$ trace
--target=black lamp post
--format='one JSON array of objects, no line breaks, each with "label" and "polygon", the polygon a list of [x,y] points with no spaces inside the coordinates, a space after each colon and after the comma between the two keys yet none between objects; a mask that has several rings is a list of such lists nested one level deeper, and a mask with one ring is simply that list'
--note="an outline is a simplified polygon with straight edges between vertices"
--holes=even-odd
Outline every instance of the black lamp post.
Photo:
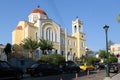
[{"label": "black lamp post", "polygon": [[106,77],[110,77],[109,70],[109,59],[108,46],[108,34],[107,34],[109,26],[105,25],[103,28],[105,29],[106,39],[106,46],[107,58],[107,62],[106,73]]}]

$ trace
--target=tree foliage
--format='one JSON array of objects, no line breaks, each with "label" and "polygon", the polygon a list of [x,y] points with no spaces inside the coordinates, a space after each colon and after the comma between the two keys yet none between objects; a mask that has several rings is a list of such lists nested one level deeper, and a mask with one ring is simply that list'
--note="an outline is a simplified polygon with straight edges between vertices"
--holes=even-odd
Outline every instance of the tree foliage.
[{"label": "tree foliage", "polygon": [[29,58],[33,58],[33,54],[34,56],[33,52],[39,47],[38,41],[34,40],[30,39],[32,38],[28,38],[24,40],[23,40],[21,44],[20,45],[25,49],[29,50]]},{"label": "tree foliage", "polygon": [[99,53],[99,57],[102,59],[103,59],[107,58],[107,54],[105,50],[101,50],[97,53]]},{"label": "tree foliage", "polygon": [[117,62],[118,62],[118,60],[116,56],[114,54],[110,54],[109,61],[110,63]]},{"label": "tree foliage", "polygon": [[102,58],[105,64],[107,61],[111,63],[113,62],[117,62],[118,60],[116,56],[114,54],[108,53],[109,55],[108,56],[108,60],[107,58],[107,54],[105,50],[100,50],[99,52],[99,56],[101,60]]},{"label": "tree foliage", "polygon": [[11,52],[12,45],[9,43],[8,42],[4,49],[6,55],[9,55]]},{"label": "tree foliage", "polygon": [[120,14],[118,14],[117,21],[120,22]]},{"label": "tree foliage", "polygon": [[39,45],[41,50],[43,51],[43,54],[46,54],[45,50],[48,50],[46,51],[51,50],[53,49],[53,43],[51,41],[43,39],[40,39]]},{"label": "tree foliage", "polygon": [[4,49],[4,51],[7,57],[7,61],[8,60],[11,58],[11,54],[12,50],[10,49],[12,49],[12,45],[9,43],[7,43]]},{"label": "tree foliage", "polygon": [[44,62],[49,63],[50,61],[50,59],[48,55],[41,55],[38,60],[38,62]]},{"label": "tree foliage", "polygon": [[23,40],[21,44],[22,47],[31,51],[32,51],[38,48],[39,47],[38,42],[39,41],[33,40],[30,38],[26,38],[28,39]]},{"label": "tree foliage", "polygon": [[94,64],[100,62],[100,59],[99,59],[95,57],[88,57],[87,59],[87,63]]},{"label": "tree foliage", "polygon": [[53,64],[57,66],[60,62],[64,62],[65,61],[65,57],[61,56],[63,55],[57,54],[52,54],[48,55],[44,55],[40,56],[40,59],[39,57],[38,62],[44,62]]},{"label": "tree foliage", "polygon": [[60,63],[65,61],[65,57],[64,57],[60,54],[51,54],[49,57],[51,61],[49,61],[53,64],[58,65]]},{"label": "tree foliage", "polygon": [[20,45],[16,44],[12,45],[12,47],[13,51],[17,51],[15,52],[20,51],[22,50],[22,47]]}]

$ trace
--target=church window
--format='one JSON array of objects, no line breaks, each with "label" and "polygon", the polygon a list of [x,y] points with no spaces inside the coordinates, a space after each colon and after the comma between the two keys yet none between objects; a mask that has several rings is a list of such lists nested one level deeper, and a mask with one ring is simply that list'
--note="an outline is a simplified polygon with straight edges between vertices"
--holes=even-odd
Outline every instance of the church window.
[{"label": "church window", "polygon": [[77,31],[76,24],[74,27],[74,32],[76,32]]},{"label": "church window", "polygon": [[53,31],[52,33],[52,42],[53,40]]},{"label": "church window", "polygon": [[37,41],[37,32],[35,32],[35,38]]},{"label": "church window", "polygon": [[79,24],[79,33],[81,30],[81,26]]},{"label": "church window", "polygon": [[84,46],[84,42],[82,42],[81,45],[82,49]]},{"label": "church window", "polygon": [[50,29],[49,27],[46,31],[46,39],[50,40]]},{"label": "church window", "polygon": [[50,40],[51,36],[50,32],[51,32],[49,28],[48,35],[49,35],[48,38],[49,36],[48,40]]},{"label": "church window", "polygon": [[71,45],[71,43],[69,39],[68,41],[68,45]]},{"label": "church window", "polygon": [[50,40],[51,41],[56,41],[57,39],[56,35],[52,30],[51,28],[47,28],[46,31],[46,39]]},{"label": "church window", "polygon": [[55,42],[57,42],[57,34],[55,32]]},{"label": "church window", "polygon": [[74,40],[74,46],[76,46],[76,42]]},{"label": "church window", "polygon": [[31,18],[30,17],[29,22],[31,22]]},{"label": "church window", "polygon": [[46,38],[48,41],[48,30],[46,30]]},{"label": "church window", "polygon": [[81,37],[84,38],[83,34]]},{"label": "church window", "polygon": [[34,21],[37,21],[38,18],[37,15],[34,15],[33,18]]},{"label": "church window", "polygon": [[61,38],[61,44],[64,44],[64,38]]}]

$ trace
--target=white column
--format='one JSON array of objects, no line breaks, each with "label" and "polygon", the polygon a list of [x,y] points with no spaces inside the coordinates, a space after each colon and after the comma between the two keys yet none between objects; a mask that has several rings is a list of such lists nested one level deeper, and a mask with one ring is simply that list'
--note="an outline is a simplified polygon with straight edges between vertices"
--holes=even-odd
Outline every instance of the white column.
[{"label": "white column", "polygon": [[68,59],[67,52],[68,54],[67,47],[67,28],[65,28],[65,53],[66,61],[68,60],[67,57]]}]

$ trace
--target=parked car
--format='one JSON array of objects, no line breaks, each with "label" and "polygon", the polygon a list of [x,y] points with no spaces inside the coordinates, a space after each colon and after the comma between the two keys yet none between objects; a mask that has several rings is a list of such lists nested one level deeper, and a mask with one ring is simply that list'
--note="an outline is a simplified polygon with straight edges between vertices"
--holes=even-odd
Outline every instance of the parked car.
[{"label": "parked car", "polygon": [[84,71],[90,70],[94,70],[94,66],[90,64],[86,63],[84,63],[80,65],[80,69]]},{"label": "parked car", "polygon": [[110,63],[109,66],[109,72],[116,72],[116,74],[119,70],[119,64],[117,63]]},{"label": "parked car", "polygon": [[94,66],[95,70],[98,69],[105,69],[105,64],[103,63],[95,63]]},{"label": "parked car", "polygon": [[30,74],[30,75],[35,77],[36,76],[42,76],[55,74],[59,74],[59,69],[55,66],[51,64],[47,63],[37,63],[33,64],[30,68],[27,68],[27,73]]},{"label": "parked car", "polygon": [[61,73],[66,73],[79,72],[80,70],[79,66],[77,65],[78,64],[72,61],[65,61],[67,62],[63,62],[59,64],[59,69]]},{"label": "parked car", "polygon": [[23,76],[23,71],[21,69],[13,67],[14,66],[11,66],[8,62],[4,61],[0,61],[0,80],[8,80],[13,79],[11,80],[16,79],[14,80],[18,79],[21,79]]}]

